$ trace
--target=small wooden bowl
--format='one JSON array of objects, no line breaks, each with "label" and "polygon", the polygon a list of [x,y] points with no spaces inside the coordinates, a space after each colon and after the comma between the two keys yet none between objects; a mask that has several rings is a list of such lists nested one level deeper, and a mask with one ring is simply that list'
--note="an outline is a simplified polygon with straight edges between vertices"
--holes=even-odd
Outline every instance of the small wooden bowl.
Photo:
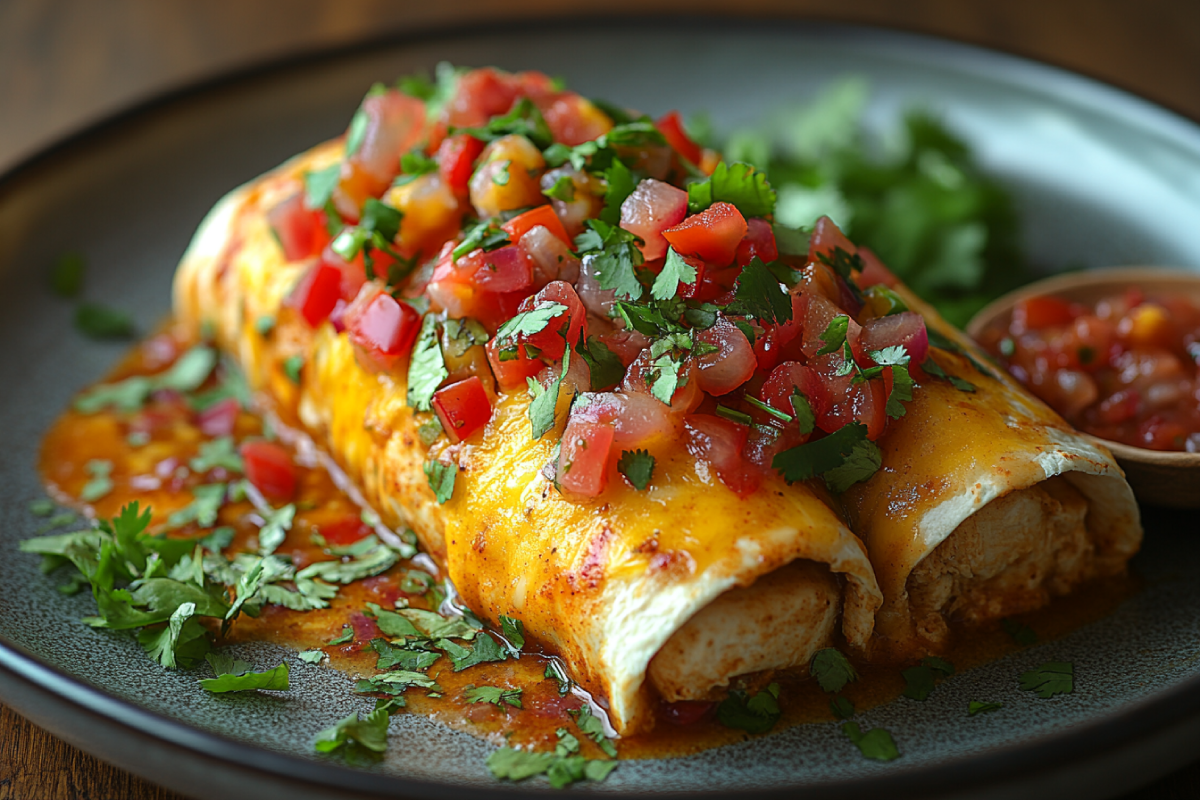
[{"label": "small wooden bowl", "polygon": [[[965,331],[976,340],[981,332],[997,323],[1007,328],[1015,304],[1024,298],[1049,295],[1072,301],[1090,304],[1132,285],[1136,286],[1150,295],[1172,295],[1189,297],[1193,302],[1200,303],[1200,272],[1154,267],[1119,267],[1068,273],[1038,281],[1009,293],[988,305],[972,318]],[[1149,450],[1083,434],[1111,451],[1122,468],[1138,499],[1145,504],[1177,508],[1200,508],[1200,453]]]}]

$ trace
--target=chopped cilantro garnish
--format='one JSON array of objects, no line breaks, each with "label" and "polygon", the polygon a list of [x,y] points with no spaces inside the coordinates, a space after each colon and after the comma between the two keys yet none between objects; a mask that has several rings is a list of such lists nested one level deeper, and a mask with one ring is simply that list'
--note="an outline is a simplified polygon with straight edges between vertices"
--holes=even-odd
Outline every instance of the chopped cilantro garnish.
[{"label": "chopped cilantro garnish", "polygon": [[954,670],[953,666],[944,660],[936,657],[929,657],[922,660],[922,664],[902,670],[902,675],[906,683],[903,695],[911,699],[922,701],[926,699],[933,690],[938,677],[947,677],[953,674]]},{"label": "chopped cilantro garnish", "polygon": [[746,395],[744,398],[747,403],[769,415],[785,423],[793,421],[793,416],[789,415],[750,395]]},{"label": "chopped cilantro garnish", "polygon": [[651,288],[651,296],[657,300],[667,300],[675,296],[680,284],[691,284],[696,281],[697,273],[696,268],[690,264],[671,247],[667,253],[665,261],[661,272],[657,275]]},{"label": "chopped cilantro garnish", "polygon": [[531,425],[531,435],[534,440],[540,439],[548,430],[553,427],[562,383],[568,371],[570,362],[571,348],[567,347],[564,351],[561,373],[548,386],[544,388],[532,378],[529,379],[530,390],[534,397],[528,408],[528,415]]},{"label": "chopped cilantro garnish", "polygon": [[732,690],[727,698],[718,705],[716,714],[719,722],[726,727],[739,729],[758,734],[765,733],[775,726],[782,713],[777,702],[780,692],[779,684],[772,683],[766,689],[751,696],[740,690]]},{"label": "chopped cilantro garnish", "polygon": [[757,172],[752,165],[741,162],[730,164],[723,161],[717,165],[710,178],[688,185],[689,213],[696,214],[706,209],[715,202],[726,202],[736,206],[745,217],[767,217],[775,212],[776,194],[762,172]]},{"label": "chopped cilantro garnish", "polygon": [[971,393],[976,392],[976,387],[969,382],[957,376],[946,373],[932,356],[928,356],[921,366],[923,370],[930,375],[934,377],[949,381],[955,388],[961,391]]},{"label": "chopped cilantro garnish", "polygon": [[877,445],[869,440],[863,439],[856,442],[841,464],[824,472],[823,477],[830,490],[835,493],[842,493],[849,489],[851,485],[869,480],[882,466],[882,455]]},{"label": "chopped cilantro garnish", "polygon": [[338,645],[348,643],[354,640],[354,631],[350,626],[344,625],[340,634],[329,640],[328,645]]},{"label": "chopped cilantro garnish", "polygon": [[54,513],[56,506],[54,502],[47,498],[43,498],[30,503],[29,508],[30,513],[36,516],[43,517],[49,517]]},{"label": "chopped cilantro garnish", "polygon": [[75,326],[80,332],[93,339],[123,339],[135,335],[136,329],[131,316],[126,312],[94,303],[82,303],[77,307],[74,319]]},{"label": "chopped cilantro garnish", "polygon": [[807,397],[798,389],[794,389],[793,393],[790,398],[790,403],[793,409],[801,433],[806,435],[812,433],[815,427],[815,414]]},{"label": "chopped cilantro garnish", "polygon": [[85,468],[90,477],[89,481],[81,488],[80,499],[87,503],[95,502],[111,492],[113,488],[113,483],[111,476],[113,465],[111,461],[95,459],[86,462]]},{"label": "chopped cilantro garnish", "polygon": [[556,167],[569,161],[576,170],[586,169],[594,173],[604,174],[618,156],[616,147],[630,148],[665,144],[665,140],[650,118],[643,118],[620,124],[594,140],[572,147],[556,143],[545,149],[544,156],[549,166]]},{"label": "chopped cilantro garnish", "polygon": [[792,320],[792,298],[780,284],[779,280],[762,260],[755,256],[743,269],[737,280],[735,298],[727,313],[734,315],[751,316],[763,323],[781,324]]},{"label": "chopped cilantro garnish", "polygon": [[457,471],[457,466],[430,459],[424,463],[424,471],[429,485],[438,503],[443,505],[452,497]]},{"label": "chopped cilantro garnish", "polygon": [[617,751],[615,746],[607,736],[602,719],[594,714],[590,706],[585,705],[577,710],[571,710],[567,712],[574,717],[577,725],[582,732],[591,739],[609,756],[617,758]]},{"label": "chopped cilantro garnish", "polygon": [[475,637],[473,645],[469,647],[457,644],[448,640],[442,640],[438,642],[438,647],[442,649],[450,659],[453,666],[453,671],[458,672],[481,663],[503,661],[508,657],[505,651],[489,634],[481,633]]},{"label": "chopped cilantro garnish", "polygon": [[559,177],[549,189],[544,189],[542,193],[546,196],[555,199],[565,202],[572,202],[575,198],[575,187],[571,176],[565,175]]},{"label": "chopped cilantro garnish", "polygon": [[489,703],[501,709],[506,705],[521,709],[522,705],[521,698],[522,692],[521,688],[503,688],[491,686],[470,686],[465,689],[464,695],[468,702],[472,704]]},{"label": "chopped cilantro garnish", "polygon": [[313,211],[324,208],[331,201],[333,192],[337,185],[340,176],[341,162],[330,165],[320,170],[309,171],[304,174],[304,182],[305,188],[304,203],[306,208]]},{"label": "chopped cilantro garnish", "polygon": [[822,474],[831,485],[831,489],[839,493],[855,483],[868,480],[881,465],[881,455],[877,446],[866,438],[867,426],[854,421],[821,439],[802,444],[777,454],[772,461],[772,467],[779,471],[788,482],[804,481]]},{"label": "chopped cilantro garnish", "polygon": [[519,657],[520,652],[525,643],[524,626],[521,620],[500,614],[499,620],[501,624],[501,633],[508,644],[507,651],[515,658]]},{"label": "chopped cilantro garnish", "polygon": [[608,390],[621,382],[625,374],[625,366],[618,356],[603,342],[595,336],[590,336],[585,342],[582,337],[574,349],[587,363],[590,373],[590,389],[595,392]]},{"label": "chopped cilantro garnish", "polygon": [[863,290],[863,294],[872,307],[884,311],[877,316],[888,316],[910,310],[904,300],[895,292],[883,284],[876,284]]},{"label": "chopped cilantro garnish", "polygon": [[552,788],[561,789],[575,782],[586,780],[597,782],[603,781],[619,764],[614,760],[590,760],[578,754],[579,744],[577,739],[564,729],[557,730],[559,741],[554,752],[536,752],[506,747],[500,748],[490,754],[486,762],[489,769],[496,778],[519,781],[541,774],[546,775]]},{"label": "chopped cilantro garnish", "polygon": [[807,256],[809,248],[809,234],[805,231],[783,225],[777,222],[772,227],[779,253],[784,255]]},{"label": "chopped cilantro garnish", "polygon": [[1019,684],[1021,689],[1033,692],[1043,699],[1049,698],[1054,696],[1073,692],[1074,685],[1073,664],[1069,662],[1048,662],[1033,670],[1021,674]]},{"label": "chopped cilantro garnish", "polygon": [[192,471],[201,474],[218,467],[233,473],[244,473],[244,463],[231,437],[224,436],[214,439],[201,442],[198,455],[189,461],[189,466]]},{"label": "chopped cilantro garnish", "polygon": [[396,668],[407,671],[422,672],[426,670],[431,666],[441,657],[439,653],[431,650],[417,649],[396,646],[381,638],[371,639],[370,644],[378,655],[376,667],[380,672]]},{"label": "chopped cilantro garnish", "polygon": [[189,667],[206,654],[210,646],[205,627],[192,617],[197,609],[195,603],[186,602],[179,605],[172,614],[165,626],[157,629],[145,627],[138,635],[138,640],[150,657],[167,669],[173,669],[178,666]]},{"label": "chopped cilantro garnish", "polygon": [[456,246],[451,253],[452,259],[456,261],[474,250],[478,248],[488,251],[501,247],[510,243],[509,234],[494,220],[485,220],[479,222],[466,233],[461,243]]},{"label": "chopped cilantro garnish", "polygon": [[297,507],[293,504],[289,504],[274,510],[265,516],[263,524],[258,535],[260,555],[270,555],[282,544],[286,537],[287,532],[291,529]]},{"label": "chopped cilantro garnish", "polygon": [[968,716],[974,716],[985,713],[990,713],[998,710],[1003,707],[1002,703],[994,702],[982,702],[973,700],[969,702],[968,711]]},{"label": "chopped cilantro garnish", "polygon": [[303,355],[298,354],[289,357],[284,360],[282,367],[284,373],[292,383],[299,384],[301,380],[301,374],[305,360]]},{"label": "chopped cilantro garnish", "polygon": [[529,98],[521,98],[514,104],[509,112],[503,115],[493,116],[484,127],[464,128],[456,132],[463,132],[485,141],[492,141],[503,136],[515,134],[523,136],[531,141],[540,149],[549,148],[553,143],[553,136],[544,118],[535,104]]},{"label": "chopped cilantro garnish", "polygon": [[317,649],[310,649],[298,653],[298,657],[304,662],[310,664],[317,664],[324,660],[326,654],[323,650]]},{"label": "chopped cilantro garnish", "polygon": [[833,318],[823,333],[819,337],[824,344],[818,351],[816,355],[820,356],[836,352],[842,349],[847,342],[847,336],[849,321],[849,317],[845,315],[840,315]]},{"label": "chopped cilantro garnish", "polygon": [[618,470],[629,482],[635,488],[640,491],[645,491],[652,477],[656,459],[645,450],[622,451],[618,464]]},{"label": "chopped cilantro garnish", "polygon": [[503,324],[497,332],[495,338],[498,347],[505,345],[519,336],[531,336],[542,331],[549,325],[551,320],[563,314],[568,310],[565,305],[551,301],[541,301],[532,309],[519,313]]},{"label": "chopped cilantro garnish", "polygon": [[510,177],[509,170],[513,161],[505,160],[499,163],[499,168],[495,170],[491,178],[492,183],[498,186],[505,186],[509,183]]},{"label": "chopped cilantro garnish", "polygon": [[223,483],[216,483],[196,486],[192,490],[193,502],[168,516],[167,528],[178,528],[193,522],[202,528],[211,527],[216,521],[219,510],[225,499],[227,486]]},{"label": "chopped cilantro garnish", "polygon": [[69,298],[77,297],[82,290],[86,265],[84,258],[80,253],[65,253],[54,262],[50,275],[50,287],[53,292],[60,297]]},{"label": "chopped cilantro garnish", "polygon": [[262,689],[277,691],[285,691],[289,689],[289,670],[286,663],[282,663],[275,667],[261,672],[253,671],[249,663],[218,653],[209,653],[206,657],[217,677],[199,680],[200,686],[213,693],[221,693]]},{"label": "chopped cilantro garnish", "polygon": [[650,381],[651,394],[660,401],[669,406],[679,385],[679,373],[683,362],[669,351],[654,360],[647,375]]},{"label": "chopped cilantro garnish", "polygon": [[843,653],[835,648],[825,648],[815,653],[810,666],[810,674],[817,679],[819,685],[825,692],[839,692],[846,684],[857,680],[859,676],[855,669]]},{"label": "chopped cilantro garnish", "polygon": [[857,723],[847,722],[842,725],[842,731],[858,748],[864,757],[874,760],[889,761],[899,758],[900,754],[890,733],[878,727],[863,734]]},{"label": "chopped cilantro garnish", "polygon": [[610,165],[603,172],[605,183],[604,205],[599,215],[599,219],[611,225],[619,225],[621,218],[621,207],[623,203],[636,189],[637,181],[631,172],[620,159],[614,157]]},{"label": "chopped cilantro garnish", "polygon": [[855,708],[852,702],[846,698],[840,695],[836,695],[830,699],[830,709],[832,714],[839,719],[848,719],[854,716],[855,712]]},{"label": "chopped cilantro garnish", "polygon": [[1028,646],[1038,643],[1038,638],[1036,633],[1030,626],[1008,618],[1003,618],[1001,622],[1003,629],[1018,645]]},{"label": "chopped cilantro garnish", "polygon": [[354,712],[331,727],[319,733],[314,745],[316,751],[322,753],[338,753],[350,763],[367,763],[377,760],[387,749],[387,731],[390,717],[386,709],[377,709],[362,719],[358,712]]},{"label": "chopped cilantro garnish", "polygon": [[566,695],[570,690],[572,682],[561,662],[553,658],[547,661],[546,667],[544,673],[545,678],[555,680],[558,684],[558,690],[560,695]]},{"label": "chopped cilantro garnish", "polygon": [[418,427],[418,438],[425,447],[430,447],[444,431],[439,419],[435,417],[434,419],[423,423]]},{"label": "chopped cilantro garnish", "polygon": [[591,268],[601,288],[614,291],[618,297],[636,300],[642,296],[644,289],[635,272],[635,268],[644,262],[636,242],[640,241],[636,235],[624,229],[597,219],[591,219],[586,222],[588,229],[575,238],[576,247],[581,257],[591,260]]},{"label": "chopped cilantro garnish", "polygon": [[402,185],[416,177],[427,174],[437,172],[439,167],[437,160],[427,156],[417,147],[401,156],[400,167],[403,174],[395,180],[394,185]]},{"label": "chopped cilantro garnish", "polygon": [[445,379],[449,376],[438,340],[438,319],[430,313],[424,317],[421,329],[413,349],[408,373],[407,390],[407,405],[421,411],[430,411],[433,394]]}]

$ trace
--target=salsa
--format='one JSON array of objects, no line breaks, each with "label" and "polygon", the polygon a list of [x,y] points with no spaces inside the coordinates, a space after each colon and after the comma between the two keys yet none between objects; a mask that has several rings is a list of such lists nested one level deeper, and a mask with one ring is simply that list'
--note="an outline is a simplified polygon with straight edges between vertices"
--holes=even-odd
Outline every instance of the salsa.
[{"label": "salsa", "polygon": [[1197,380],[1197,365],[1200,360],[1200,306],[1186,297],[1148,295],[1135,286],[1087,305],[1048,296],[1026,298],[1015,305],[1008,328],[998,324],[982,332],[979,343],[1003,362],[1011,374],[1076,427],[1104,439],[1153,450],[1200,452],[1200,384]]}]

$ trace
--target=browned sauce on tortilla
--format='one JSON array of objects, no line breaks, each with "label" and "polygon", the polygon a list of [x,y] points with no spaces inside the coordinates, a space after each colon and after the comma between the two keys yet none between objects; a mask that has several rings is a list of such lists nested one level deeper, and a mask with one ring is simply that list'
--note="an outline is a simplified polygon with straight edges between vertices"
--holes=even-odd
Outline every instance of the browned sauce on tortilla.
[{"label": "browned sauce on tortilla", "polygon": [[[39,468],[52,496],[94,518],[112,517],[133,500],[152,508],[156,522],[191,502],[194,486],[234,478],[218,468],[199,475],[186,468],[205,438],[184,398],[170,392],[159,392],[135,412],[108,410],[86,415],[70,410],[63,414],[44,438]],[[583,694],[560,693],[558,681],[545,676],[547,657],[525,653],[520,659],[481,664],[455,673],[444,656],[427,671],[441,687],[440,693],[412,687],[406,693],[406,713],[419,713],[498,743],[553,748],[557,730],[570,721],[567,711],[584,705]],[[406,594],[401,587],[407,571],[433,567],[430,561],[418,555],[417,561],[403,560],[382,574],[343,586],[329,608],[300,612],[268,604],[258,618],[239,616],[224,641],[263,640],[302,650],[322,648],[332,665],[358,678],[377,673],[370,639],[383,635],[365,610],[370,602],[388,608],[405,599],[413,608],[430,608],[430,594]],[[362,511],[337,485],[336,476],[309,455],[300,454],[295,502],[297,511],[293,526],[277,552],[292,559],[298,568],[330,557],[318,533],[324,530],[353,528]],[[1042,641],[1058,637],[1112,613],[1137,588],[1131,578],[1099,581],[1018,620],[1034,627]],[[749,738],[751,734],[721,726],[710,709],[699,721],[680,726],[665,711],[651,732],[624,738],[618,743],[621,758],[647,758],[680,755]],[[779,682],[782,717],[775,730],[794,724],[834,721],[829,696],[806,674],[759,676],[758,683]],[[1020,648],[997,626],[956,631],[954,648],[944,656],[960,671],[984,664]],[[897,699],[905,687],[899,666],[858,663],[861,679],[846,686],[842,693],[859,711]],[[107,380],[163,371],[185,346],[162,332],[137,346]],[[232,527],[236,533],[227,555],[256,548],[258,529],[250,501],[225,503],[216,524]],[[472,684],[522,689],[521,708],[467,702],[463,691]],[[89,505],[79,499],[89,476],[87,464],[95,459],[111,462],[112,490]],[[236,419],[235,439],[266,436],[263,418],[242,410]],[[580,736],[586,757],[602,757],[598,746]],[[326,645],[342,633],[345,625],[353,631],[352,642]],[[193,524],[170,534],[185,537],[205,535]]]}]

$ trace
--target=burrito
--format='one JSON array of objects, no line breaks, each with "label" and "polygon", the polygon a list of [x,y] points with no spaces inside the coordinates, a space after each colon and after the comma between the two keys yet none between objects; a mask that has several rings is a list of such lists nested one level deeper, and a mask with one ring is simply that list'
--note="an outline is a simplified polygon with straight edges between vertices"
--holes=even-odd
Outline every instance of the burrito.
[{"label": "burrito", "polygon": [[[743,330],[687,289],[724,294],[736,288],[736,261],[762,260],[769,225],[716,201],[725,237],[685,228],[689,199],[681,177],[714,169],[715,158],[684,138],[676,117],[654,122],[600,109],[534,73],[457,72],[457,91],[438,105],[381,87],[369,94],[345,137],[315,148],[224,197],[202,222],[175,275],[174,313],[197,336],[208,336],[239,362],[264,406],[327,449],[389,526],[411,529],[453,582],[462,603],[497,627],[504,616],[522,621],[526,638],[564,660],[572,678],[594,696],[622,735],[652,726],[659,702],[719,699],[736,677],[807,668],[815,651],[831,646],[865,649],[882,598],[865,550],[820,482],[793,482],[742,457],[761,432],[721,411],[715,395],[747,380],[755,361]],[[703,314],[703,328],[682,323],[687,310]],[[618,317],[622,313],[655,317],[645,324]],[[669,335],[648,333],[651,323],[670,328]]]},{"label": "burrito", "polygon": [[1038,608],[1089,580],[1122,573],[1140,546],[1142,535],[1138,508],[1131,489],[1111,454],[1074,430],[1054,412],[1021,388],[971,341],[893,278],[890,286],[908,308],[924,317],[933,344],[928,357],[933,360],[904,417],[894,421],[878,442],[882,457],[881,469],[871,478],[846,490],[841,499],[852,528],[864,539],[884,597],[871,646],[872,658],[908,659],[945,650],[950,643],[950,620],[978,624]]}]

